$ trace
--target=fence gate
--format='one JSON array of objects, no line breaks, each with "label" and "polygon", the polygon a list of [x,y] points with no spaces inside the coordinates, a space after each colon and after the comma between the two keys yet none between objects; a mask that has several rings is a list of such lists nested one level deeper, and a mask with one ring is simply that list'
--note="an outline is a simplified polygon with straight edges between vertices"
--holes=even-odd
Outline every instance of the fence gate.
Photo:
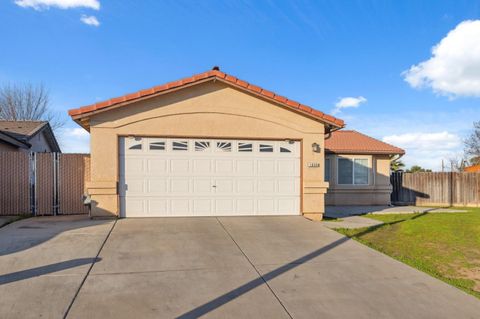
[{"label": "fence gate", "polygon": [[0,152],[0,215],[15,215],[32,214],[38,216],[49,215],[88,214],[88,210],[83,204],[81,196],[86,192],[85,183],[89,180],[90,172],[90,156],[85,154],[39,153],[13,152]]}]

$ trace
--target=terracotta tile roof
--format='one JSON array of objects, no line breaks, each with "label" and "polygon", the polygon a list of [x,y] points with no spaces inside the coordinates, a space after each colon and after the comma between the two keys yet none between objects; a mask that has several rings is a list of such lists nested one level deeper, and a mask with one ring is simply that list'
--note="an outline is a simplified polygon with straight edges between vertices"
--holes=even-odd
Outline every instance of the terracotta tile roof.
[{"label": "terracotta tile roof", "polygon": [[464,172],[480,172],[480,163],[479,165],[475,165],[467,167],[466,166]]},{"label": "terracotta tile roof", "polygon": [[397,154],[401,155],[406,153],[404,150],[389,144],[363,134],[353,130],[340,130],[332,133],[330,138],[325,138],[325,149],[327,153],[350,154]]},{"label": "terracotta tile roof", "polygon": [[46,125],[49,122],[43,121],[12,121],[0,120],[0,131],[20,140],[26,140]]},{"label": "terracotta tile roof", "polygon": [[272,100],[286,107],[320,120],[341,129],[344,125],[344,121],[282,96],[257,86],[215,69],[186,78],[161,85],[104,101],[74,109],[69,110],[68,114],[76,120],[88,116],[93,112],[115,106],[125,105],[134,102],[138,99],[167,92],[172,89],[176,89],[199,82],[204,82],[210,80],[216,79],[239,88],[261,96],[264,98]]}]

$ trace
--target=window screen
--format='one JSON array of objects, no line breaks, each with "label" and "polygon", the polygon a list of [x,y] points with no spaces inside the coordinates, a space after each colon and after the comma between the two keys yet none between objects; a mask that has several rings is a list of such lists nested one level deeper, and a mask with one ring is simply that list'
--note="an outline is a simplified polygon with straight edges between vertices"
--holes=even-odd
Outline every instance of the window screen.
[{"label": "window screen", "polygon": [[349,159],[340,158],[338,161],[338,183],[341,184],[353,184],[353,162]]},{"label": "window screen", "polygon": [[354,184],[357,184],[364,185],[368,184],[368,160],[366,159],[354,159]]}]

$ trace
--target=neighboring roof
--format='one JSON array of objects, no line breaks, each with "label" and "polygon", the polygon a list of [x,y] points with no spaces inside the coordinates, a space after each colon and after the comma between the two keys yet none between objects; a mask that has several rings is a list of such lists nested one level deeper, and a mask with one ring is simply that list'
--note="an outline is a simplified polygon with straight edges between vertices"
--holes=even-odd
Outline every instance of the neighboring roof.
[{"label": "neighboring roof", "polygon": [[343,130],[332,132],[330,137],[325,139],[325,149],[327,153],[350,154],[387,154],[392,155],[396,154],[401,155],[405,154],[404,150],[389,144],[363,134],[353,130]]},{"label": "neighboring roof", "polygon": [[217,80],[269,100],[288,108],[326,123],[338,129],[344,127],[344,121],[300,103],[286,98],[275,93],[244,81],[220,71],[216,66],[213,70],[205,72],[180,80],[171,82],[140,91],[93,104],[78,108],[69,110],[68,114],[81,125],[83,126],[81,122],[77,121],[82,118],[87,117],[94,113],[101,110],[105,110],[114,106],[120,106],[127,105],[141,99],[148,97],[152,97],[172,91],[181,88],[208,81]]},{"label": "neighboring roof", "polygon": [[28,143],[17,139],[7,133],[0,131],[0,141],[11,145],[15,147],[28,149],[29,148],[32,146]]},{"label": "neighboring roof", "polygon": [[476,165],[470,166],[469,167],[465,167],[464,171],[467,172],[480,172],[480,164]]},{"label": "neighboring roof", "polygon": [[[17,144],[20,143],[24,145],[24,147],[30,148],[29,140],[40,132],[45,130],[45,136],[49,142],[53,152],[61,152],[60,148],[52,129],[47,121],[32,121],[24,120],[16,121],[4,120],[0,120],[0,131],[2,139],[3,140],[12,144],[16,142]],[[9,138],[7,141],[7,136]]]},{"label": "neighboring roof", "polygon": [[12,121],[0,120],[0,131],[5,132],[14,137],[20,140],[27,140],[46,125],[49,123],[46,121]]}]

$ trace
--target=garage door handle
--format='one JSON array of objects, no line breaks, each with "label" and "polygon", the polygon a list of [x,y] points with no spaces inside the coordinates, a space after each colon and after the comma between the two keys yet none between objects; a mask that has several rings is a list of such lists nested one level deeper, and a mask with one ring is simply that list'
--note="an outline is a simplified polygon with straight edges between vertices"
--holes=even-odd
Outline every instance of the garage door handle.
[{"label": "garage door handle", "polygon": [[214,185],[211,187],[215,188],[218,186]]}]

